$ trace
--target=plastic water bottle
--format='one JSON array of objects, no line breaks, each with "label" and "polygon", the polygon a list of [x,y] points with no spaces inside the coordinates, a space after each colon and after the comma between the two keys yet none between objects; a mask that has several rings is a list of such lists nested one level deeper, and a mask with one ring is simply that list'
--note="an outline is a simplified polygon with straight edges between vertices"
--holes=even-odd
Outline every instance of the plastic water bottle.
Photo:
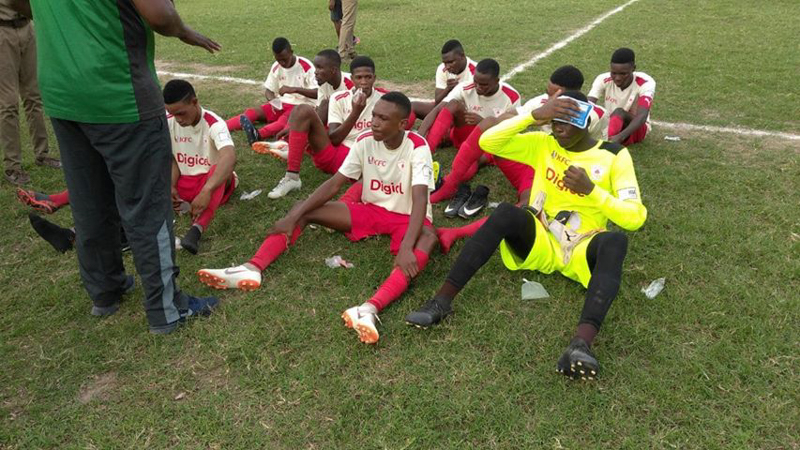
[{"label": "plastic water bottle", "polygon": [[665,278],[662,277],[655,280],[650,283],[646,288],[642,288],[641,290],[645,295],[649,299],[653,299],[662,291],[665,286]]}]

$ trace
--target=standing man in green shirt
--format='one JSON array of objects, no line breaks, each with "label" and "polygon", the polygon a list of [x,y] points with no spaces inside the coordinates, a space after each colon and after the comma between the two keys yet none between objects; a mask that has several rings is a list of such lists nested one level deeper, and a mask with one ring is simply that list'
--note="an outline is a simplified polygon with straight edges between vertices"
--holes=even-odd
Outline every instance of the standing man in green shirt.
[{"label": "standing man in green shirt", "polygon": [[46,112],[51,118],[60,149],[77,236],[76,246],[82,281],[93,302],[92,315],[105,316],[117,312],[127,282],[120,250],[120,222],[128,237],[145,294],[144,305],[151,332],[161,334],[170,333],[189,316],[210,314],[219,301],[215,298],[195,298],[180,292],[175,279],[179,271],[174,261],[173,214],[171,200],[171,145],[163,100],[154,69],[154,31],[213,52],[220,49],[220,45],[184,25],[170,0],[73,0],[69,1],[13,0],[17,10],[35,18],[38,49],[39,81]]},{"label": "standing man in green shirt", "polygon": [[22,98],[35,156],[36,165],[59,168],[60,164],[58,160],[48,156],[48,145],[47,132],[42,111],[42,101],[37,82],[36,65],[36,44],[30,19],[11,8],[11,0],[0,0],[0,77],[0,148],[4,156],[4,178],[12,184],[21,185],[30,182],[30,176],[22,169],[22,155],[20,138],[19,103]]}]

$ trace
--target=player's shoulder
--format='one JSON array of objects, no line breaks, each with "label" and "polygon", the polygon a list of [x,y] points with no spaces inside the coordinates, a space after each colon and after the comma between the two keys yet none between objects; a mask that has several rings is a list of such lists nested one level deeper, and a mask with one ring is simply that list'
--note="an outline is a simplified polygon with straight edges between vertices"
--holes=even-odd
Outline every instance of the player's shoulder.
[{"label": "player's shoulder", "polygon": [[621,144],[615,143],[608,141],[602,141],[598,149],[606,151],[614,155],[618,155],[625,147]]},{"label": "player's shoulder", "polygon": [[611,76],[610,72],[605,72],[600,74],[595,78],[595,83],[609,84],[614,80]]},{"label": "player's shoulder", "polygon": [[342,79],[345,86],[348,91],[354,87],[354,84],[352,80],[351,74],[347,72],[341,72],[342,76]]},{"label": "player's shoulder", "polygon": [[651,76],[646,73],[642,72],[634,72],[634,78],[638,86],[642,86],[648,83],[655,83],[655,81]]},{"label": "player's shoulder", "polygon": [[471,74],[474,75],[476,68],[476,64],[474,61],[467,57],[467,67]]},{"label": "player's shoulder", "polygon": [[473,82],[463,82],[458,85],[466,92],[467,91],[475,90],[476,86],[477,85]]},{"label": "player's shoulder", "polygon": [[414,150],[415,149],[423,147],[428,147],[428,143],[426,139],[419,134],[413,131],[408,131],[406,137],[413,145]]},{"label": "player's shoulder", "polygon": [[202,108],[202,118],[209,127],[219,123],[224,123],[224,120],[218,115],[212,111]]},{"label": "player's shoulder", "polygon": [[439,73],[446,73],[447,71],[445,64],[442,61],[437,67],[436,72]]},{"label": "player's shoulder", "polygon": [[313,64],[306,58],[301,56],[297,56],[297,62],[300,66],[304,72],[314,71],[313,70]]},{"label": "player's shoulder", "polygon": [[595,115],[599,118],[605,117],[606,113],[606,109],[596,104],[592,104],[593,108],[591,113]]},{"label": "player's shoulder", "polygon": [[516,103],[520,99],[520,95],[518,91],[510,85],[504,82],[501,82],[501,90],[508,98],[512,103]]},{"label": "player's shoulder", "polygon": [[385,88],[379,87],[375,87],[374,90],[382,95],[384,95],[390,92],[390,91]]},{"label": "player's shoulder", "polygon": [[373,132],[370,130],[368,130],[363,132],[356,137],[356,143],[366,143],[368,139],[369,140],[373,140]]},{"label": "player's shoulder", "polygon": [[275,73],[281,68],[280,64],[276,61],[272,64],[270,71],[270,73]]}]

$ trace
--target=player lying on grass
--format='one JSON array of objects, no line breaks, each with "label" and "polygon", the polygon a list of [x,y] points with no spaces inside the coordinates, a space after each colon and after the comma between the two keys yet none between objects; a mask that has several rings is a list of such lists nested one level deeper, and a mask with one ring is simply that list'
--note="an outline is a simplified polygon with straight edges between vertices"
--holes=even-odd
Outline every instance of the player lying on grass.
[{"label": "player lying on grass", "polygon": [[[294,55],[291,45],[286,38],[278,37],[272,42],[272,49],[275,60],[264,83],[266,103],[256,108],[249,108],[242,113],[226,121],[227,126],[230,131],[244,129],[250,146],[257,141],[274,136],[286,126],[292,109],[298,105],[315,105],[317,96],[317,86],[312,63],[306,58]],[[257,130],[252,123],[265,121],[267,125]]]},{"label": "player lying on grass", "polygon": [[[357,56],[350,65],[353,88],[334,95],[328,107],[327,128],[313,108],[305,105],[296,106],[289,119],[288,151],[286,160],[287,170],[284,176],[267,196],[273,199],[280,198],[303,186],[299,174],[305,152],[310,153],[314,165],[323,172],[333,174],[339,169],[359,134],[371,127],[374,106],[387,91],[374,87],[376,75],[374,62],[368,56]],[[406,121],[413,122],[413,114]]]},{"label": "player lying on grass", "polygon": [[610,67],[610,71],[597,76],[588,95],[589,101],[593,103],[601,102],[607,111],[610,111],[607,134],[610,141],[628,146],[643,141],[651,127],[649,118],[656,87],[654,79],[645,73],[636,71],[635,55],[633,50],[626,48],[619,48],[612,55]]},{"label": "player lying on grass", "polygon": [[[391,236],[390,251],[396,255],[394,269],[370,300],[363,304],[347,309],[342,315],[346,326],[354,328],[363,343],[377,343],[379,336],[375,323],[378,313],[406,290],[411,279],[417,276],[427,263],[430,252],[437,246],[437,238],[432,226],[432,216],[428,198],[433,186],[431,154],[426,142],[419,134],[405,130],[411,105],[407,97],[400,92],[391,92],[381,97],[373,109],[370,130],[361,134],[338,171],[318,188],[305,200],[297,204],[268,230],[268,236],[254,256],[247,263],[225,269],[201,269],[198,273],[201,282],[218,289],[237,288],[244,290],[255,290],[262,285],[262,272],[296,241],[308,223],[318,224],[343,233],[353,242],[375,235],[387,235]],[[330,201],[348,181],[363,179],[360,202]]]},{"label": "player lying on grass", "polygon": [[[181,241],[181,246],[192,254],[197,253],[202,233],[207,229],[219,207],[227,202],[236,187],[237,179],[233,170],[236,160],[233,142],[223,120],[213,112],[203,108],[199,103],[192,85],[185,80],[172,80],[164,86],[163,94],[167,112],[167,122],[172,142],[172,200],[176,209],[184,202],[190,203],[190,212],[194,222]],[[48,195],[20,189],[16,192],[20,201],[42,212],[49,214],[69,203],[69,191]],[[33,224],[38,233],[60,251],[71,248],[71,240],[65,239],[66,233],[41,225],[39,229]]]},{"label": "player lying on grass", "polygon": [[460,83],[472,83],[475,70],[476,63],[466,56],[462,44],[457,40],[449,40],[443,46],[441,50],[441,57],[442,63],[437,67],[435,75],[435,97],[433,102],[416,101],[412,103],[413,109],[415,113],[420,119],[424,119],[431,111],[438,104]]},{"label": "player lying on grass", "polygon": [[[451,216],[464,209],[470,211],[476,207],[465,207],[470,197],[469,188],[461,185],[474,176],[480,165],[491,163],[497,165],[518,193],[518,203],[527,203],[533,176],[533,169],[529,166],[486,154],[478,145],[480,135],[487,129],[502,121],[523,113],[528,114],[545,104],[557,91],[579,90],[583,87],[584,78],[580,70],[573,66],[567,65],[558,68],[552,73],[547,84],[545,93],[530,100],[513,112],[507,112],[496,118],[490,117],[483,119],[460,148],[452,164],[451,172],[444,178],[444,184],[431,195],[431,203],[437,203],[447,199],[454,198],[445,209],[445,216]],[[589,133],[596,139],[604,139],[607,124],[607,115],[602,107],[596,107],[591,111]],[[549,122],[539,122],[541,130],[547,133],[551,132]]]},{"label": "player lying on grass", "polygon": [[[548,103],[532,112],[503,122],[487,131],[480,140],[481,147],[490,153],[530,165],[536,172],[530,205],[523,209],[503,202],[463,248],[441,288],[422,308],[409,314],[405,319],[409,324],[424,328],[438,323],[452,312],[451,302],[499,247],[503,263],[511,270],[536,270],[548,274],[557,271],[587,288],[583,308],[574,337],[557,363],[557,370],[570,377],[590,379],[598,375],[599,365],[590,347],[620,287],[623,261],[627,251],[627,236],[620,232],[606,230],[609,219],[625,230],[636,230],[644,224],[647,212],[642,202],[631,158],[627,149],[618,144],[595,140],[587,131],[569,123],[570,117],[577,116],[578,106],[570,99],[558,98],[558,93]],[[552,134],[523,131],[538,120],[552,120]],[[587,98],[579,91],[568,91],[563,95],[583,101]]]}]

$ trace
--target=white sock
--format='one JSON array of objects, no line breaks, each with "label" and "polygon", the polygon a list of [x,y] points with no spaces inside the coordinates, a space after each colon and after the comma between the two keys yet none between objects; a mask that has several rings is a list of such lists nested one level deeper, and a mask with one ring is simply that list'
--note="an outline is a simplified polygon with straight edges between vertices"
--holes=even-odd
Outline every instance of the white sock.
[{"label": "white sock", "polygon": [[360,313],[369,313],[377,315],[378,311],[375,305],[372,304],[368,302],[366,302],[361,305],[358,309]]},{"label": "white sock", "polygon": [[300,180],[299,173],[290,172],[286,172],[285,177],[294,180]]}]

